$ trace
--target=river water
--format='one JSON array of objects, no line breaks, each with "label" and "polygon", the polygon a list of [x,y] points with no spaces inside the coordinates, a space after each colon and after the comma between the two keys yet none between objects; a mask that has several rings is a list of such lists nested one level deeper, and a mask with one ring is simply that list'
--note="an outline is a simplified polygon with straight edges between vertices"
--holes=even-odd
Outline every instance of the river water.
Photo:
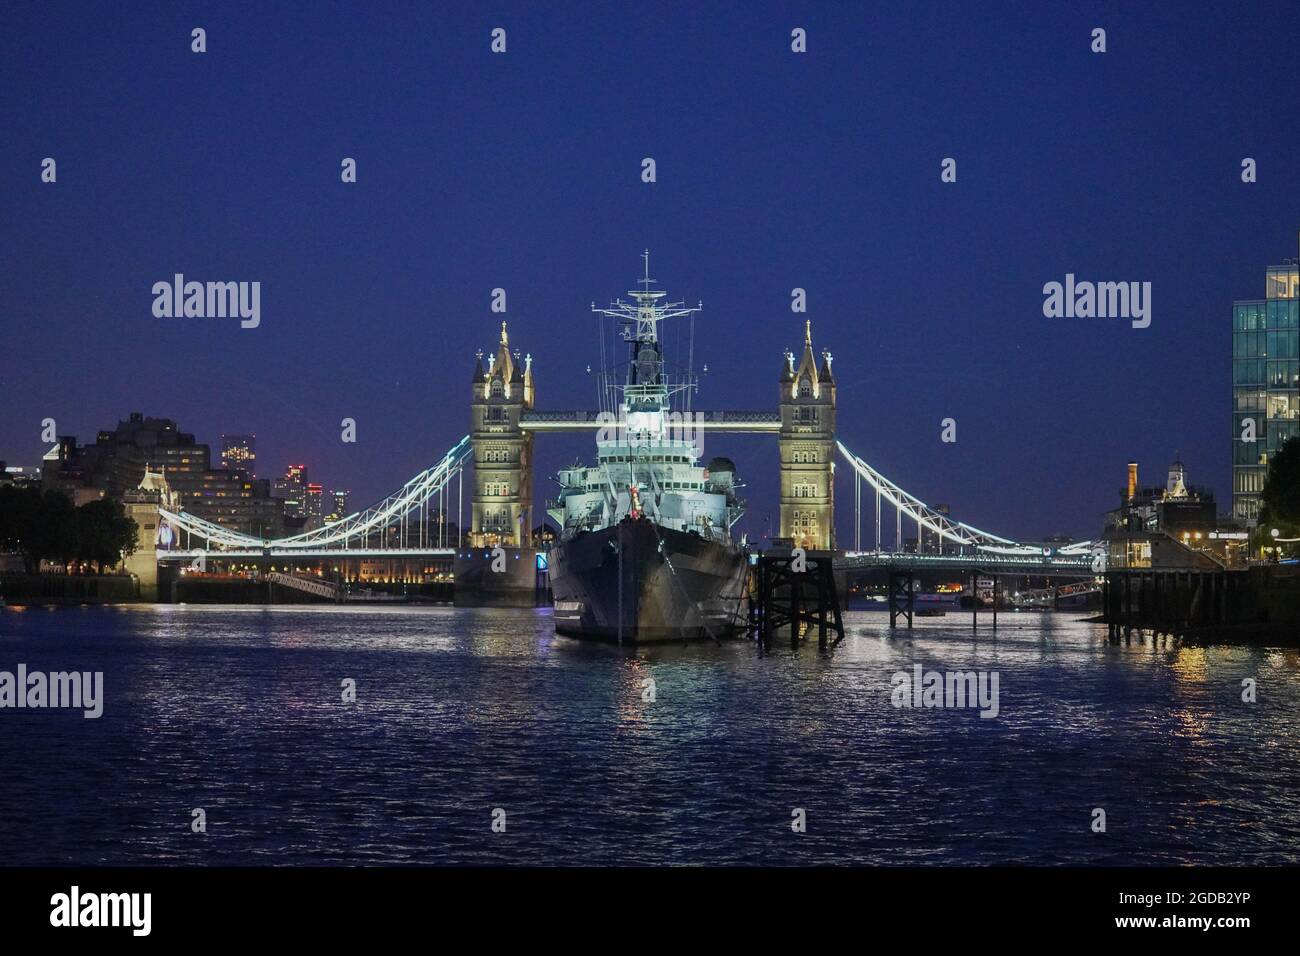
[{"label": "river water", "polygon": [[[1300,862],[1300,663],[1296,650],[1142,642],[1108,644],[1104,629],[1067,614],[1003,614],[998,631],[971,632],[969,617],[918,619],[915,631],[891,631],[880,612],[849,612],[847,638],[830,653],[778,644],[766,657],[744,642],[627,651],[555,637],[548,611],[510,609],[160,606],[0,609],[0,671],[103,671],[104,715],[86,720],[80,710],[0,709],[0,860],[5,864],[830,864],[1272,864]],[[986,719],[974,708],[894,707],[893,674],[923,670],[997,672],[998,715]],[[1245,678],[1256,680],[1257,703],[1241,700]],[[196,808],[206,814],[206,833],[191,831]],[[342,701],[346,680],[355,681],[356,703]],[[505,832],[492,831],[496,809],[504,811]],[[1105,832],[1094,832],[1097,809],[1105,812]]]}]

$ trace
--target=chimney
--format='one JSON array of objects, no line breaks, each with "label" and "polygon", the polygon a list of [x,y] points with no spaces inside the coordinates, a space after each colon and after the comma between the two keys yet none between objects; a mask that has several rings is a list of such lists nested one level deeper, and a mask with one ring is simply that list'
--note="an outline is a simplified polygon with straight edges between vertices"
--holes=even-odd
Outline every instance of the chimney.
[{"label": "chimney", "polygon": [[1136,497],[1138,485],[1138,462],[1129,462],[1127,467],[1128,471],[1128,499],[1131,501]]}]

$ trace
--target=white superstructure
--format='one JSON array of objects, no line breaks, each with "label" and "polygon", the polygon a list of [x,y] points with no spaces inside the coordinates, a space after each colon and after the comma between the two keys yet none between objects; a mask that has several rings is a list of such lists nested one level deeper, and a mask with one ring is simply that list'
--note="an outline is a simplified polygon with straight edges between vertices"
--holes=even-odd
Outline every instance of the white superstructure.
[{"label": "white superstructure", "polygon": [[[707,468],[699,465],[701,432],[689,402],[696,385],[691,371],[674,381],[666,372],[658,324],[670,318],[694,318],[701,308],[661,302],[667,293],[650,289],[647,252],[645,277],[637,283],[643,288],[628,292],[634,302],[615,301],[610,307],[592,310],[620,326],[617,336],[630,345],[623,384],[615,385],[608,370],[602,370],[602,425],[597,436],[598,460],[596,466],[576,466],[559,472],[560,496],[548,503],[548,514],[560,525],[562,538],[614,525],[628,516],[649,518],[658,526],[698,534],[710,540],[730,541],[730,529],[743,513],[743,503],[737,498],[734,465],[727,459],[713,459]],[[674,396],[682,407],[672,408]]]}]

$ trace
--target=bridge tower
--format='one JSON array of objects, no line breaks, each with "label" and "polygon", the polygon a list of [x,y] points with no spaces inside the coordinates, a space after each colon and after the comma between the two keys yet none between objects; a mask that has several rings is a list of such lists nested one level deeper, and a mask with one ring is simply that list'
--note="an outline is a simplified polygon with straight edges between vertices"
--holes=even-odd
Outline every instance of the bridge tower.
[{"label": "bridge tower", "polygon": [[797,368],[793,354],[787,350],[780,377],[780,428],[778,440],[780,460],[780,510],[779,541],[810,550],[831,550],[835,549],[834,514],[835,386],[831,369],[832,355],[824,350],[819,370],[812,345],[811,324],[809,320],[806,324],[804,349]]},{"label": "bridge tower", "polygon": [[526,547],[530,541],[532,526],[533,478],[533,435],[521,429],[521,414],[534,406],[534,390],[531,372],[531,355],[524,356],[521,363],[518,352],[510,352],[506,323],[502,321],[499,348],[484,370],[481,351],[477,357],[472,386],[471,420],[474,472],[471,521],[471,544],[475,547]]},{"label": "bridge tower", "polygon": [[164,471],[153,472],[147,462],[143,476],[137,488],[126,491],[122,496],[125,513],[137,525],[137,545],[135,551],[123,560],[123,569],[135,577],[138,584],[140,601],[156,601],[159,597],[158,549],[160,536],[165,534],[164,545],[171,546],[173,529],[163,527],[164,523],[159,512],[160,507],[175,511],[180,511],[180,500],[166,480]]}]

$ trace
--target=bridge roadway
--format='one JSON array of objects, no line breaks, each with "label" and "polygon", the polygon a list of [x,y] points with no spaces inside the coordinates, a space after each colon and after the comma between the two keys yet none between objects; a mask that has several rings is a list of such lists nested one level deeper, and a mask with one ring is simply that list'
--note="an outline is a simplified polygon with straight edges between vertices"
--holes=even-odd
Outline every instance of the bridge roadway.
[{"label": "bridge roadway", "polygon": [[[1080,577],[1093,575],[1090,558],[1055,555],[937,555],[883,552],[850,552],[835,552],[833,567],[837,570],[871,569],[876,568],[904,571],[972,571],[1039,576],[1063,576]],[[365,558],[388,559],[413,558],[448,558],[456,556],[456,548],[346,548],[305,547],[301,548],[235,549],[226,550],[180,549],[158,552],[158,561],[190,563],[198,557],[217,560],[260,559],[298,559]]]},{"label": "bridge roadway", "polygon": [[832,565],[837,570],[869,569],[877,568],[901,571],[945,571],[982,572],[1019,575],[1084,577],[1094,575],[1089,556],[1026,554],[935,555],[886,552],[837,552]]},{"label": "bridge roadway", "polygon": [[158,562],[178,562],[189,563],[200,556],[211,560],[260,559],[366,558],[389,559],[412,558],[447,558],[456,556],[456,548],[413,548],[407,547],[375,549],[349,548],[305,547],[301,548],[226,549],[177,549],[157,552]]}]

